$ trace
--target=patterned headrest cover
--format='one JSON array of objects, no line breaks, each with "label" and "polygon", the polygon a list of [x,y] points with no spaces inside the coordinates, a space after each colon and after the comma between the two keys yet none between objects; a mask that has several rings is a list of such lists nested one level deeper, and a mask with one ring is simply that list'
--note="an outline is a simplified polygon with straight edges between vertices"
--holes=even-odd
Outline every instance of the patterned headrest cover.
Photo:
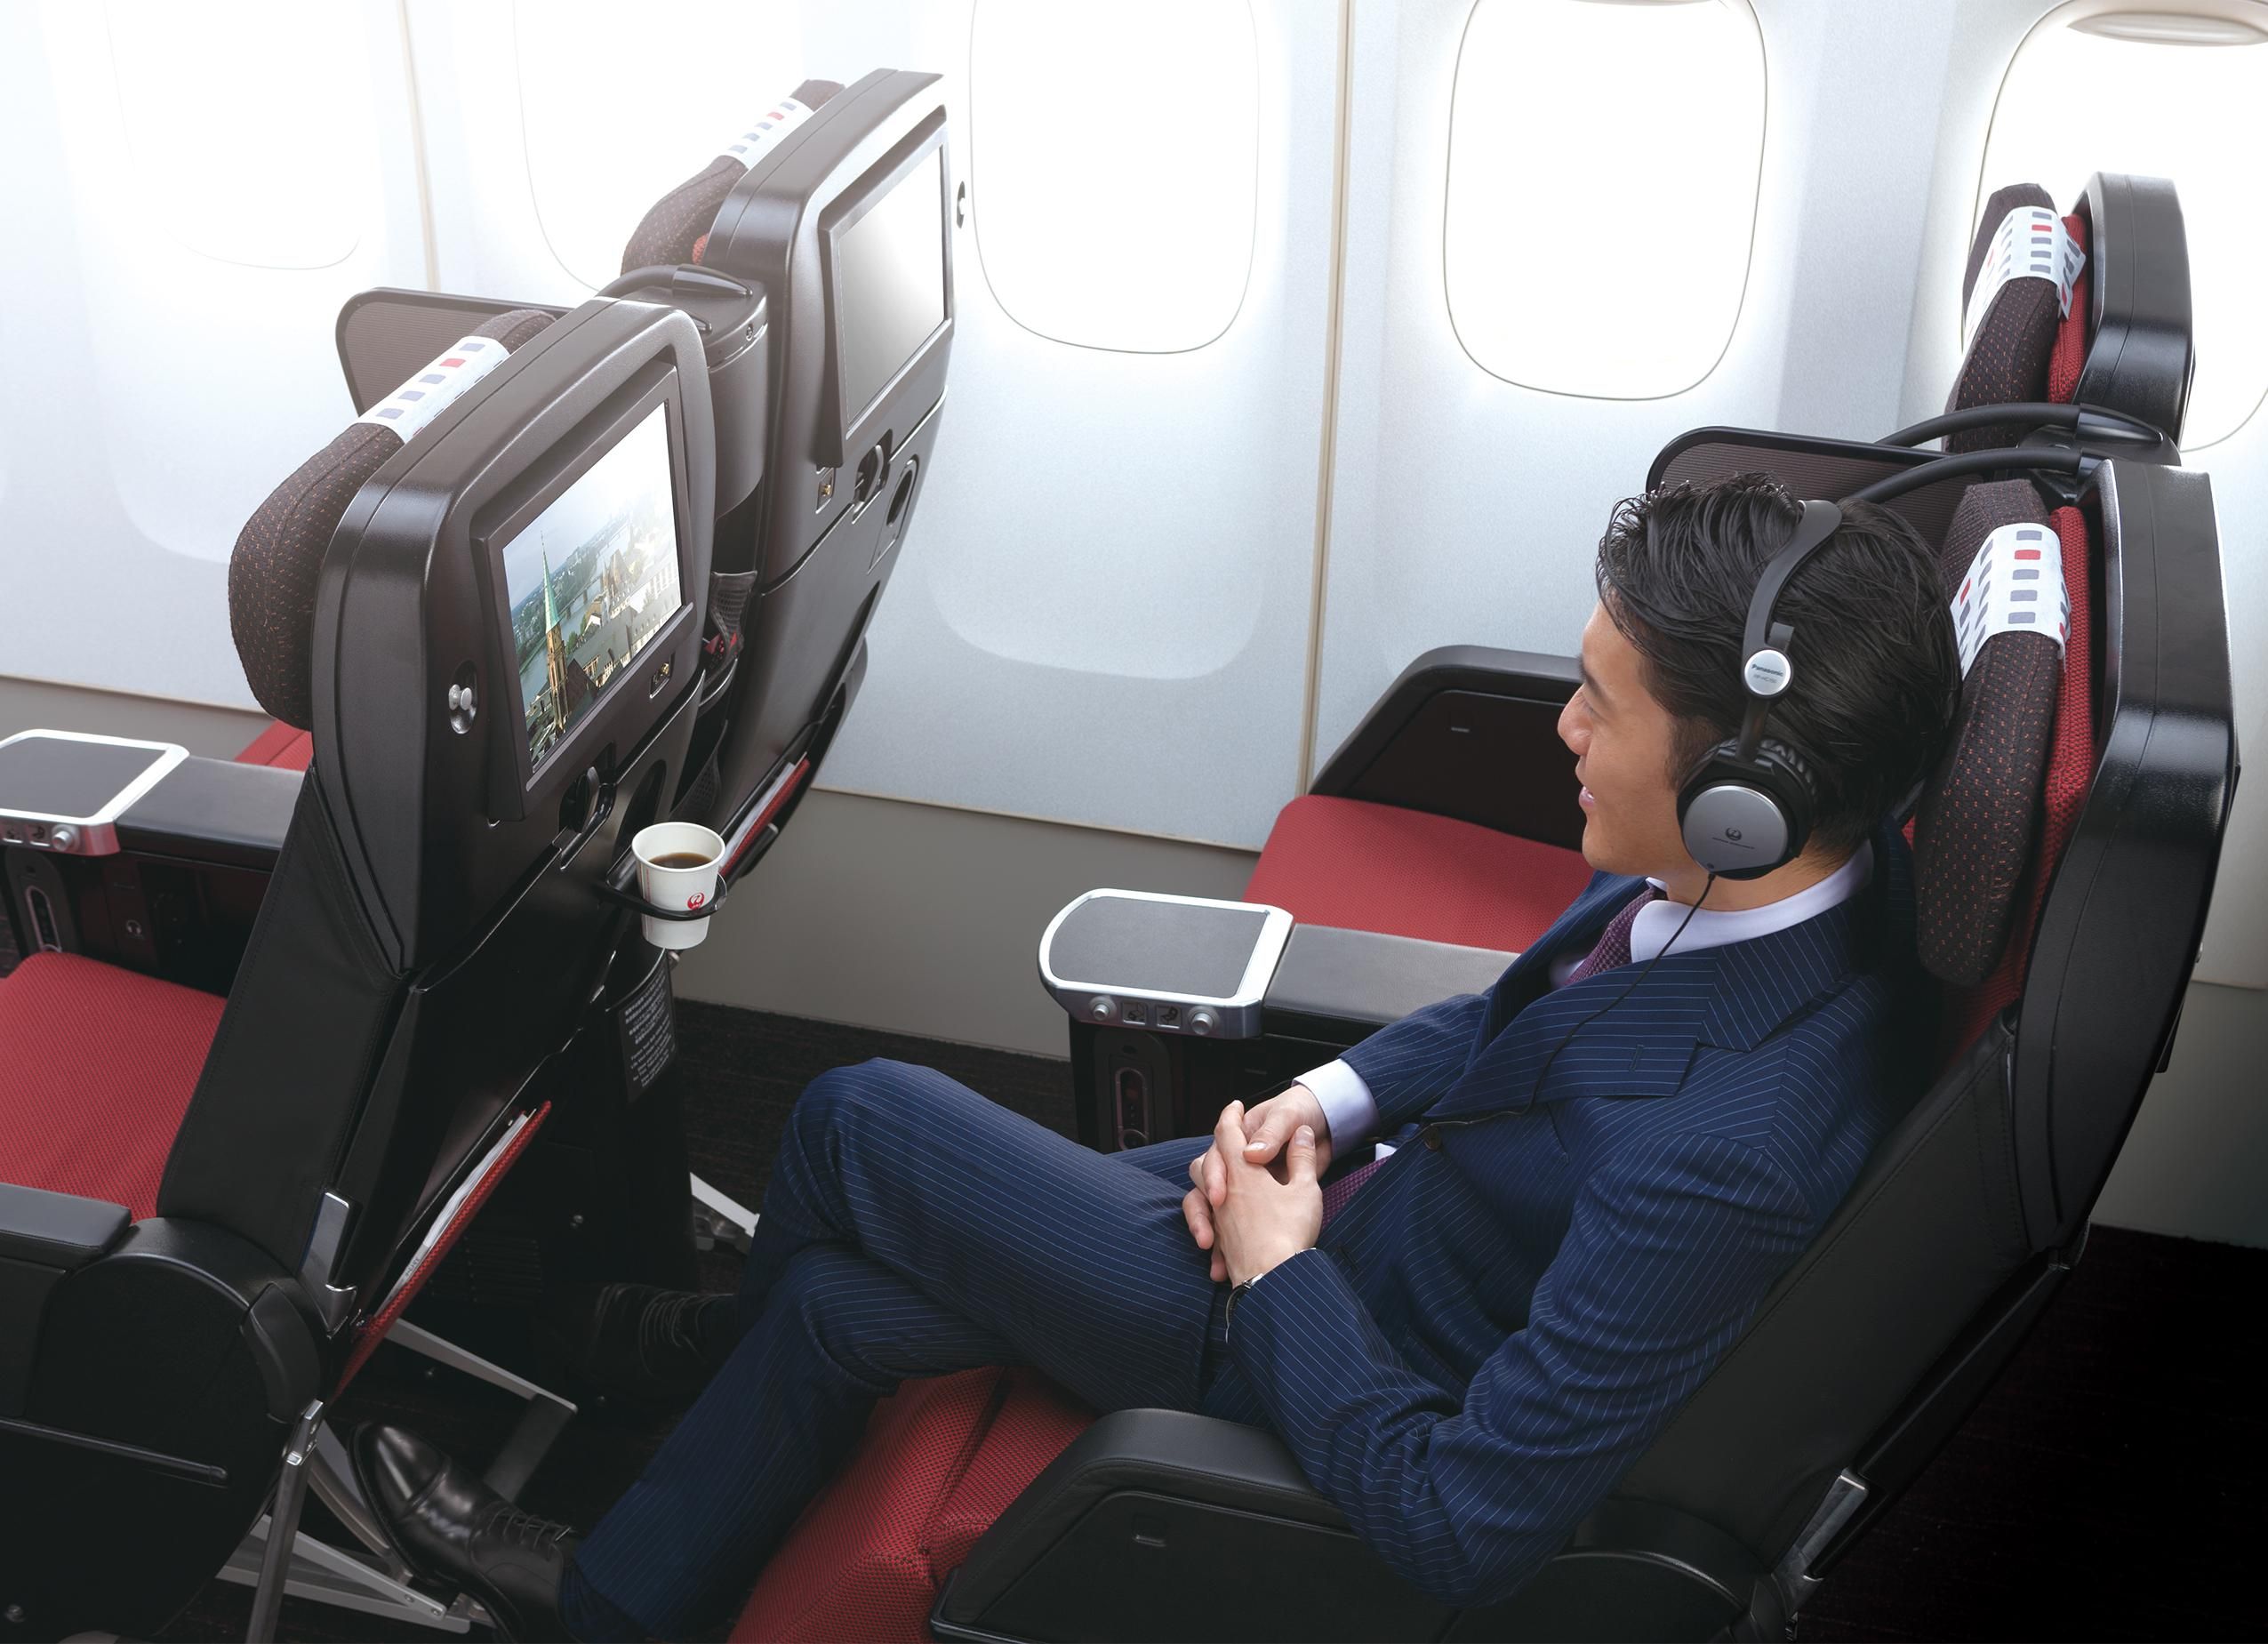
[{"label": "patterned headrest cover", "polygon": [[[2019,277],[2003,285],[1975,331],[1947,405],[1949,411],[1991,405],[2044,399],[2048,360],[2060,316],[2057,286],[2054,280]],[[2055,209],[2045,189],[2026,183],[1997,189],[1984,204],[1967,260],[1962,289],[1963,311],[1966,315],[1993,243],[2009,213],[2024,208]],[[1959,432],[1943,441],[1947,452],[1981,450],[2018,443],[2026,430],[2020,425],[2002,425]]]},{"label": "patterned headrest cover", "polygon": [[550,324],[550,315],[518,309],[493,317],[379,403],[283,481],[252,516],[236,539],[228,571],[230,622],[237,653],[254,696],[274,718],[302,730],[312,727],[313,612],[322,562],[341,519],[365,482],[480,376]]},{"label": "patterned headrest cover", "polygon": [[[2048,633],[2003,631],[1986,638],[1966,673],[1959,707],[1946,752],[1923,795],[1914,831],[1918,931],[1921,959],[1933,974],[1956,985],[1971,986],[1991,974],[2007,943],[2039,830],[2041,795],[2064,664],[2064,646]],[[1957,599],[1970,565],[1989,535],[2005,525],[2037,525],[2051,544],[2047,508],[2028,479],[1975,485],[1959,504],[1940,553],[1950,599]]]},{"label": "patterned headrest cover", "polygon": [[840,83],[807,79],[788,98],[770,107],[749,130],[738,135],[704,168],[664,195],[647,213],[628,242],[621,262],[622,274],[639,268],[699,262],[708,233],[724,200],[763,151],[841,89]]}]

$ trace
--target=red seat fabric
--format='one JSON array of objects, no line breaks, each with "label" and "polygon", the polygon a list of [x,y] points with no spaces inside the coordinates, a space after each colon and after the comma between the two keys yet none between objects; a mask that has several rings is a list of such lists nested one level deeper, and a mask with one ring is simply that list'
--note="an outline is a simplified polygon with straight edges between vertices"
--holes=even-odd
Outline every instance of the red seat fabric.
[{"label": "red seat fabric", "polygon": [[274,721],[236,757],[236,762],[303,771],[309,767],[313,751],[311,734],[278,721]]},{"label": "red seat fabric", "polygon": [[[2088,352],[2090,305],[2088,272],[2083,264],[2074,284],[2069,310],[2059,318],[2048,364],[2048,398],[2056,404],[2069,404],[2074,400]],[[2085,220],[2074,214],[2064,218],[2064,226],[2083,254],[2089,250],[2088,226]]]},{"label": "red seat fabric", "polygon": [[1580,852],[1534,841],[1470,822],[1371,802],[1311,795],[1295,798],[1281,811],[1245,892],[1247,900],[1286,907],[1300,922],[1365,930],[1450,943],[1517,951],[1531,944],[1587,885],[1591,871]]},{"label": "red seat fabric", "polygon": [[0,1074],[0,1182],[124,1205],[137,1220],[153,1215],[166,1158],[199,1077],[225,1004],[222,998],[75,955],[43,952],[29,955],[0,984],[0,1045],[7,1047],[6,1067]]},{"label": "red seat fabric", "polygon": [[731,1637],[755,1644],[858,1640],[875,1644],[928,1644],[927,1620],[946,1576],[959,1567],[983,1530],[1094,1418],[1094,1415],[1029,1368],[977,1370],[909,1384],[878,1406],[849,1465],[808,1508],[765,1570]]}]

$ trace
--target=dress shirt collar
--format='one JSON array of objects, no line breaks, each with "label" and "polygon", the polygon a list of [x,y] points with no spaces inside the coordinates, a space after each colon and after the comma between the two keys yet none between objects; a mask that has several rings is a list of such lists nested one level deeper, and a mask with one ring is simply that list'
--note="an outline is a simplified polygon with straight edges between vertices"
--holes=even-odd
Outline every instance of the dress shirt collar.
[{"label": "dress shirt collar", "polygon": [[[1733,910],[1693,910],[1663,897],[1647,905],[1639,912],[1631,929],[1631,963],[1647,964],[1658,957],[1675,934],[1675,951],[1686,953],[1759,937],[1793,926],[1825,912],[1853,897],[1870,881],[1873,862],[1871,842],[1864,841],[1838,870],[1814,885],[1758,908]],[[1648,879],[1658,889],[1667,889],[1660,880]]]}]

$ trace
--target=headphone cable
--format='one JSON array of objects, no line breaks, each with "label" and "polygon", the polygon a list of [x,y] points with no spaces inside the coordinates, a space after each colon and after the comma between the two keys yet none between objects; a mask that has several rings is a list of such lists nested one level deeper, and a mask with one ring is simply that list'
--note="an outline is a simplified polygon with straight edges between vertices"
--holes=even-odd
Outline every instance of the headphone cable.
[{"label": "headphone cable", "polygon": [[1559,1054],[1575,1037],[1630,996],[1667,954],[1706,900],[1718,875],[1711,871],[1701,894],[1666,942],[1638,974],[1626,982],[1622,990],[1580,1022],[1556,1044],[1536,1078],[1532,1091],[1540,1094]]}]

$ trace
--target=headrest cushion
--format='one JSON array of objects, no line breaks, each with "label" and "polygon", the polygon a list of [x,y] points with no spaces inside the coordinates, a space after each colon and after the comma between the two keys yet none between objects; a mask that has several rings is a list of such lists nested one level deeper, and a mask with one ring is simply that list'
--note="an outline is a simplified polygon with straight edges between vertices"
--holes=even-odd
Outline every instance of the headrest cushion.
[{"label": "headrest cushion", "polygon": [[[1923,795],[1914,833],[1918,934],[1921,959],[1933,974],[1956,985],[1973,985],[1991,974],[2007,943],[2039,830],[2042,790],[2064,665],[2064,646],[2053,632],[2000,631],[1983,640],[1964,678],[1961,700],[1945,753]],[[1972,561],[1989,536],[2004,526],[2038,525],[2061,570],[2046,508],[2032,484],[2021,479],[1972,485],[1956,510],[1940,556],[1950,599],[1958,599]]]},{"label": "headrest cushion", "polygon": [[621,273],[645,267],[671,266],[699,261],[697,253],[726,196],[764,152],[843,87],[836,82],[807,79],[790,96],[770,107],[751,128],[735,135],[705,167],[668,192],[645,215],[625,247]]},{"label": "headrest cushion", "polygon": [[[2058,286],[2053,279],[2012,277],[1991,297],[1990,305],[1975,326],[1946,409],[1950,411],[1989,405],[2041,400],[2045,397],[2048,362],[2060,317]],[[1998,235],[2011,212],[2038,208],[2053,212],[2053,201],[2042,188],[2027,184],[1997,189],[1985,203],[1967,259],[1962,287],[1963,312],[1967,314]],[[2017,443],[2025,430],[2019,425],[1997,425],[1948,436],[1943,447],[1949,452],[1988,449]]]},{"label": "headrest cushion", "polygon": [[[228,569],[229,620],[237,652],[253,695],[273,718],[301,730],[312,727],[313,618],[317,583],[325,551],[349,504],[370,477],[481,375],[550,324],[550,315],[520,309],[496,316],[383,399],[282,482],[246,522],[235,544]],[[494,353],[465,345],[495,344]]]}]

